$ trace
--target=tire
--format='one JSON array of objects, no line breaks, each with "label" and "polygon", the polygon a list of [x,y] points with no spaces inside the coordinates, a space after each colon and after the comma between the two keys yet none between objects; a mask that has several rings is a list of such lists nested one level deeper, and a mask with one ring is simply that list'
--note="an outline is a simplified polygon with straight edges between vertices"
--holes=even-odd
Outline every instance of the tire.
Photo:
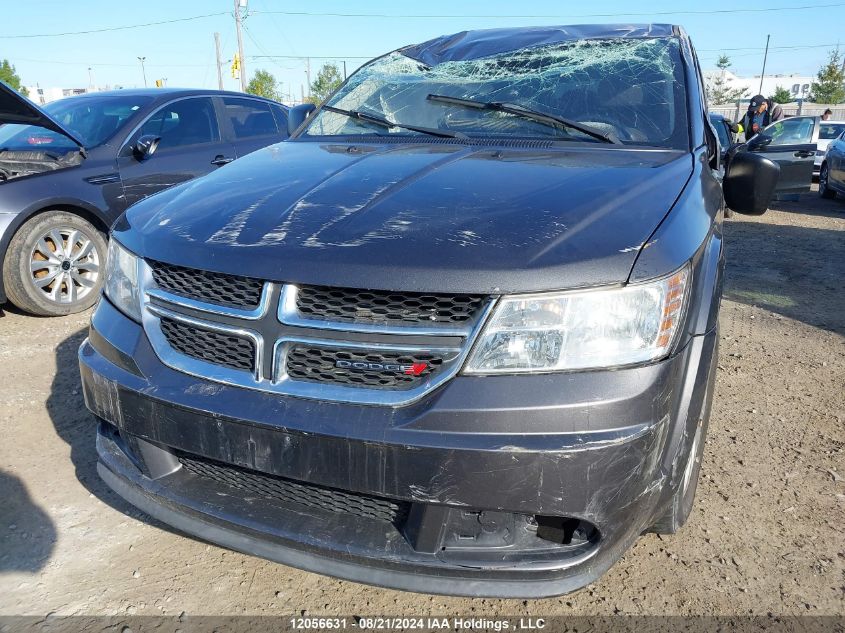
[{"label": "tire", "polygon": [[14,235],[6,252],[3,270],[3,280],[8,299],[21,310],[40,316],[62,316],[82,311],[92,306],[98,299],[103,285],[107,248],[106,238],[96,227],[78,215],[63,211],[48,211],[37,215],[23,224]]},{"label": "tire", "polygon": [[819,174],[818,188],[819,196],[825,199],[834,199],[836,196],[836,192],[828,187],[828,178],[829,176],[827,163],[822,163]]},{"label": "tire", "polygon": [[716,367],[718,358],[718,346],[717,344],[711,364],[708,389],[691,447],[681,480],[667,507],[662,515],[656,520],[648,531],[660,534],[673,534],[680,530],[687,521],[692,511],[700,473],[711,409]]}]

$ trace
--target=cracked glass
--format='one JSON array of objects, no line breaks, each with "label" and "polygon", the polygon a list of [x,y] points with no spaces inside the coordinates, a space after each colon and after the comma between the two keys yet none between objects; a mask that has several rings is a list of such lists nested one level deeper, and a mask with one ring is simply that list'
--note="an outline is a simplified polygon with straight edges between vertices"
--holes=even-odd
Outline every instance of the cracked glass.
[{"label": "cracked glass", "polygon": [[[687,149],[688,135],[683,71],[678,38],[618,38],[610,39],[588,39],[513,50],[475,59],[448,61],[430,66],[396,51],[364,65],[326,104],[331,106],[386,118],[392,122],[437,129],[474,137],[525,137],[596,143],[600,141],[570,127],[549,124],[498,111],[475,109],[427,100],[430,94],[487,102],[507,103],[574,121],[615,137],[627,144]],[[305,132],[307,136],[415,136],[419,134],[398,128],[387,128],[322,109]]]}]

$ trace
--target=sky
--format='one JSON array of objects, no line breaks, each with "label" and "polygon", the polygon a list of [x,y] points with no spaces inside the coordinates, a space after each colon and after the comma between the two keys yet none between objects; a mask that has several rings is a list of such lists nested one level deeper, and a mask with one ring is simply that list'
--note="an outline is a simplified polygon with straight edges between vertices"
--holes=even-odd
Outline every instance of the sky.
[{"label": "sky", "polygon": [[[814,75],[841,40],[845,50],[845,1],[822,0],[765,0],[759,3],[718,0],[706,2],[606,0],[594,3],[535,0],[530,2],[430,0],[418,3],[380,0],[300,0],[248,0],[243,40],[248,77],[257,69],[269,70],[283,84],[282,93],[298,99],[306,84],[306,57],[310,57],[312,79],[325,61],[345,62],[349,73],[367,60],[399,47],[466,29],[558,24],[667,22],[681,25],[689,32],[705,70],[711,69],[722,51],[732,57],[732,71],[741,76],[760,75],[767,33],[771,38],[766,74]],[[237,49],[233,12],[234,0],[195,0],[124,2],[97,0],[1,0],[3,18],[0,22],[0,59],[9,58],[26,86],[83,88],[89,85],[135,87],[144,86],[139,57],[145,57],[146,80],[152,87],[155,79],[164,78],[168,86],[217,88],[213,33],[220,34],[225,89],[239,89],[228,65]],[[181,21],[135,28],[119,28],[173,20]],[[118,29],[84,34],[58,34],[102,29]]]}]

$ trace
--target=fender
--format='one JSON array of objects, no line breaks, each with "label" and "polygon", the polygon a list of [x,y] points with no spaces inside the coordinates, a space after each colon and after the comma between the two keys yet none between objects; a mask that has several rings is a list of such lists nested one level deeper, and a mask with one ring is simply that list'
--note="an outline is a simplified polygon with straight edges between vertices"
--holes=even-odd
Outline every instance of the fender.
[{"label": "fender", "polygon": [[676,203],[640,251],[629,278],[630,284],[664,275],[678,268],[688,261],[692,262],[692,286],[689,291],[693,301],[688,307],[686,335],[679,342],[679,347],[686,344],[689,336],[699,336],[708,332],[715,326],[722,291],[724,260],[722,231],[723,201],[718,175],[708,164],[705,146],[696,150],[694,174]]}]

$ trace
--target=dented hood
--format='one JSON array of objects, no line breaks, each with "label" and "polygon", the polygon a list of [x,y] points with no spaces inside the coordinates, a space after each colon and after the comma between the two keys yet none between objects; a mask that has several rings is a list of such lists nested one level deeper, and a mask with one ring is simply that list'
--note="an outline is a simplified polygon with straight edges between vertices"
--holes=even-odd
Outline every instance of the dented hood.
[{"label": "dented hood", "polygon": [[672,206],[692,172],[692,156],[683,152],[583,145],[569,150],[525,142],[522,147],[476,147],[446,143],[352,145],[296,141],[281,143],[238,160],[208,176],[165,191],[132,207],[114,228],[117,239],[143,257],[191,267],[294,283],[415,291],[464,292],[523,292],[625,282],[639,250]]},{"label": "dented hood", "polygon": [[72,132],[63,127],[49,115],[25,97],[0,80],[0,124],[8,124],[12,123],[38,126],[56,132],[65,136],[81,147],[85,146],[82,141]]}]

